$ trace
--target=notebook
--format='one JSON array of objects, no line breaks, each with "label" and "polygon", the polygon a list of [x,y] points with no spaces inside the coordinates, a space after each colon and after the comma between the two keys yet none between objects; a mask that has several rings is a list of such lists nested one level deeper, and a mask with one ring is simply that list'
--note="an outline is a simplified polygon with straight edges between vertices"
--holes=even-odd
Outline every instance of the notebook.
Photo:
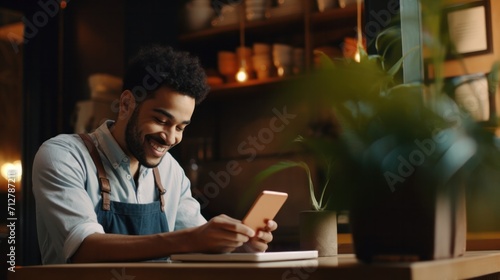
[{"label": "notebook", "polygon": [[170,258],[171,261],[187,261],[210,262],[261,262],[274,261],[297,260],[317,258],[318,256],[318,250],[307,250],[305,251],[289,251],[269,252],[247,253],[237,253],[215,254],[198,253],[176,254],[171,255]]}]

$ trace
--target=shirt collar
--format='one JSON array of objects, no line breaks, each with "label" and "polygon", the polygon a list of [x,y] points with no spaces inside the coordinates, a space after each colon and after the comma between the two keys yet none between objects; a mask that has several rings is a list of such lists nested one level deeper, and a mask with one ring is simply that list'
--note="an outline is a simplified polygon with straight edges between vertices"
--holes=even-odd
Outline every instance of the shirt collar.
[{"label": "shirt collar", "polygon": [[112,120],[107,120],[100,126],[95,130],[94,134],[100,147],[102,152],[103,152],[110,162],[112,167],[116,170],[120,165],[125,164],[127,167],[129,164],[129,158],[124,152],[114,138],[111,133],[109,129],[115,122]]}]

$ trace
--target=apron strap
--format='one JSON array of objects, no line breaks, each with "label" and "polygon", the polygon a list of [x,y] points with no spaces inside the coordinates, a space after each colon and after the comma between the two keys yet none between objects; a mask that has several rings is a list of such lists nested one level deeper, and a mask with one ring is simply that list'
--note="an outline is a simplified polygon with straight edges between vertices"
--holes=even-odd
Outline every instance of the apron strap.
[{"label": "apron strap", "polygon": [[163,213],[164,211],[164,206],[165,204],[164,199],[164,195],[166,192],[166,191],[161,182],[161,181],[158,168],[156,166],[153,170],[155,182],[155,184],[158,189],[160,198],[161,210]]},{"label": "apron strap", "polygon": [[107,178],[106,173],[99,154],[96,147],[93,142],[92,138],[87,134],[79,134],[86,146],[97,169],[98,176],[101,193],[102,199],[102,208],[105,212],[110,210],[110,196],[111,188],[109,182]]}]

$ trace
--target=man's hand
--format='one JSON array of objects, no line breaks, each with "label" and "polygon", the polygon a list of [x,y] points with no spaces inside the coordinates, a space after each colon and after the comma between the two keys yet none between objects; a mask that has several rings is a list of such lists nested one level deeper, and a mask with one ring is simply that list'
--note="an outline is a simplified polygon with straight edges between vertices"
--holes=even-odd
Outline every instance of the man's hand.
[{"label": "man's hand", "polygon": [[272,220],[268,220],[264,228],[258,230],[255,236],[249,239],[249,241],[244,244],[238,251],[241,252],[265,252],[268,248],[267,244],[273,240],[272,231],[276,230],[278,226],[276,222]]},{"label": "man's hand", "polygon": [[[251,228],[241,223],[241,221],[234,219],[225,215],[220,215],[213,218],[205,224],[193,230],[194,237],[193,240],[195,248],[201,248],[197,251],[213,253],[224,253],[233,252],[236,248],[240,247],[245,243],[254,239],[255,233]],[[263,240],[268,240],[269,236],[266,235]]]}]

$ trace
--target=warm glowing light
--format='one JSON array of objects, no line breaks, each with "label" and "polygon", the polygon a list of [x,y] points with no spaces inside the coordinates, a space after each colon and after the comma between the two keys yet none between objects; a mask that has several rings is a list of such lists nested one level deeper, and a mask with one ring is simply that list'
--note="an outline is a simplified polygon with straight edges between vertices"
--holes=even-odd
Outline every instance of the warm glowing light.
[{"label": "warm glowing light", "polygon": [[354,56],[354,60],[359,63],[361,60],[361,58],[359,50],[357,50]]},{"label": "warm glowing light", "polygon": [[22,172],[22,165],[20,160],[17,160],[12,163],[6,163],[1,166],[1,176],[7,180],[12,179],[18,180],[17,181],[21,180]]},{"label": "warm glowing light", "polygon": [[285,71],[284,67],[278,67],[277,69],[277,73],[279,77],[283,77],[285,75]]},{"label": "warm glowing light", "polygon": [[356,52],[354,56],[354,60],[359,63],[361,60],[360,48],[364,49],[363,38],[361,29],[362,23],[362,4],[363,0],[357,0],[357,48]]},{"label": "warm glowing light", "polygon": [[244,50],[245,48],[245,9],[244,5],[240,5],[240,10],[239,8],[240,14],[240,23],[239,27],[240,31],[240,46],[242,51],[243,52],[238,55],[242,56],[238,59],[242,60],[240,62],[240,66],[239,70],[236,74],[236,81],[241,83],[247,81],[249,77],[246,71],[246,67],[245,54]]},{"label": "warm glowing light", "polygon": [[247,81],[248,77],[248,75],[244,67],[241,67],[237,73],[236,76],[236,80],[239,82],[243,82]]}]

